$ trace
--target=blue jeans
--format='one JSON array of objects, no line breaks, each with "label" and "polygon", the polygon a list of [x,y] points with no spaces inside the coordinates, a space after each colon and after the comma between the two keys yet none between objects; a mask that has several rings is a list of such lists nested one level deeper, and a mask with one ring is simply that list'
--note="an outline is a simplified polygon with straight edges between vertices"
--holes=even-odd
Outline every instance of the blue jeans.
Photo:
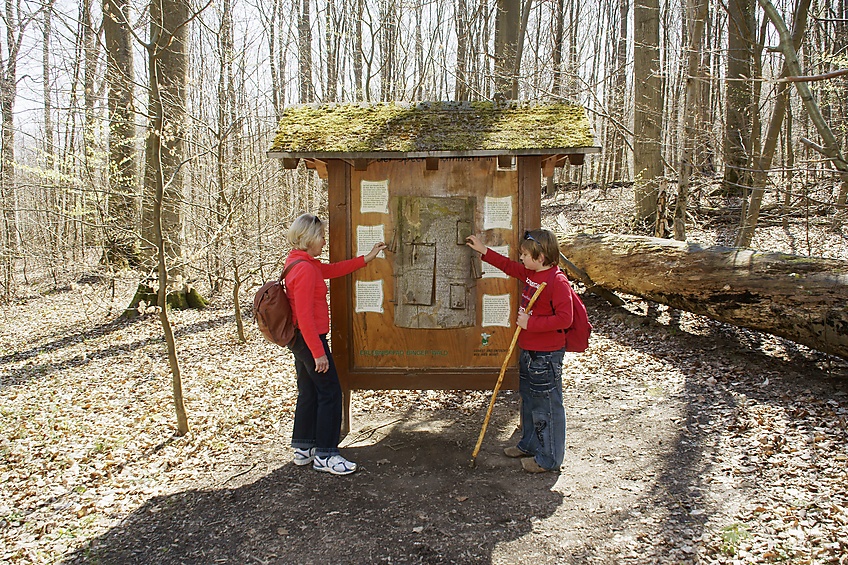
[{"label": "blue jeans", "polygon": [[337,371],[325,335],[320,336],[330,366],[326,373],[316,373],[315,368],[315,361],[299,330],[293,342],[288,346],[294,357],[297,377],[298,395],[295,412],[291,446],[300,449],[310,449],[314,447],[316,455],[325,457],[339,453],[340,432],[342,417],[342,393]]},{"label": "blue jeans", "polygon": [[519,357],[519,390],[522,401],[521,413],[522,435],[518,448],[526,453],[534,455],[536,463],[545,469],[558,470],[564,460],[566,437],[566,417],[563,403],[562,382],[562,369],[564,349],[551,352],[537,352],[522,350]]}]

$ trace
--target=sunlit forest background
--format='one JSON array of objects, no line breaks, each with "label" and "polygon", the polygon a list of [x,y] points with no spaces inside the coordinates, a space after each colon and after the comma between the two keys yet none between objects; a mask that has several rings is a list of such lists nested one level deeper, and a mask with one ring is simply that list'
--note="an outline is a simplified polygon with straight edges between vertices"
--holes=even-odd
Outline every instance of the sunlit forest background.
[{"label": "sunlit forest background", "polygon": [[[149,3],[126,0],[24,0],[5,3],[0,38],[0,86],[2,90],[2,222],[0,295],[7,301],[35,279],[57,287],[95,265],[111,270],[132,266],[151,271],[155,237],[144,225],[155,203],[155,171],[162,171],[165,251],[171,268],[182,279],[204,282],[214,294],[239,270],[267,275],[282,255],[284,229],[298,213],[325,208],[325,187],[313,170],[286,171],[266,154],[281,112],[295,104],[490,100],[498,96],[529,102],[568,101],[585,106],[601,150],[581,167],[560,167],[545,183],[548,195],[571,188],[636,186],[636,197],[618,221],[622,229],[651,234],[657,212],[679,218],[674,236],[685,240],[685,225],[712,194],[729,197],[739,226],[738,244],[748,244],[761,208],[776,218],[799,213],[827,217],[838,230],[844,215],[846,189],[844,151],[848,137],[848,7],[845,0],[754,1],[750,0],[637,0],[269,0],[165,0]],[[794,43],[799,67],[788,67],[786,45]],[[783,42],[776,21],[787,27]],[[163,148],[158,162],[153,139]]]}]

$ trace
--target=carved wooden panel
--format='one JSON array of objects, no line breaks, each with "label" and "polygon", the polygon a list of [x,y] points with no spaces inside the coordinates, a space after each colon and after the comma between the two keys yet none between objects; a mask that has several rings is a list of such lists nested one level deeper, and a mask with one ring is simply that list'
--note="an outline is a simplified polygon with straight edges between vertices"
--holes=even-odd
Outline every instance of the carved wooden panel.
[{"label": "carved wooden panel", "polygon": [[[398,252],[401,241],[398,223],[397,200],[403,197],[426,197],[438,200],[469,199],[475,210],[466,219],[443,228],[445,238],[453,239],[457,250],[462,250],[465,236],[475,232],[490,246],[508,246],[513,258],[523,230],[539,226],[540,178],[540,161],[537,156],[523,176],[521,164],[532,157],[519,157],[517,170],[498,170],[496,158],[480,159],[439,159],[438,168],[426,169],[426,160],[379,160],[368,164],[367,171],[357,172],[352,164],[343,168],[351,177],[338,180],[349,186],[349,192],[341,189],[331,192],[330,208],[331,258],[339,260],[358,254],[357,233],[359,226],[384,226],[384,239],[390,246],[383,258],[378,258],[349,276],[331,280],[332,305],[333,351],[337,364],[346,363],[346,385],[353,388],[470,389],[490,389],[497,377],[515,330],[513,317],[509,327],[482,325],[482,296],[510,294],[514,304],[518,296],[518,282],[513,278],[482,277],[480,258],[471,263],[476,291],[467,293],[467,280],[446,284],[441,295],[433,282],[433,301],[446,300],[444,310],[475,308],[474,323],[462,327],[438,328],[401,327],[395,324],[395,312],[402,302],[397,282]],[[483,226],[487,197],[500,198],[514,195],[513,209],[516,215],[513,228],[485,230]],[[355,312],[356,281],[383,281],[384,312]],[[386,212],[361,211],[361,181],[376,182],[387,181],[389,202]],[[515,387],[517,380],[512,359],[504,387]],[[435,249],[435,272],[453,270],[441,267],[443,256]],[[533,187],[526,201],[519,198],[519,187]],[[420,311],[428,306],[415,306]]]},{"label": "carved wooden panel", "polygon": [[396,243],[395,256],[396,303],[394,321],[396,327],[438,329],[469,327],[476,323],[476,284],[472,264],[475,258],[472,250],[465,245],[465,237],[472,232],[476,203],[475,198],[403,196],[396,198],[394,206],[396,232],[393,239]]}]

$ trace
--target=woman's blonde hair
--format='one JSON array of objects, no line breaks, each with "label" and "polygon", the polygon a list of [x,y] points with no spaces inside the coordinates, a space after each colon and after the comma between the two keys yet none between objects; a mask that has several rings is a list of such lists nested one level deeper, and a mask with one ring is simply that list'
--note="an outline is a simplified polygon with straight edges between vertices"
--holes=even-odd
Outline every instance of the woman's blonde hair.
[{"label": "woman's blonde hair", "polygon": [[290,244],[295,248],[305,251],[316,243],[324,236],[325,230],[325,223],[319,218],[311,214],[305,213],[296,218],[289,228],[287,235]]}]

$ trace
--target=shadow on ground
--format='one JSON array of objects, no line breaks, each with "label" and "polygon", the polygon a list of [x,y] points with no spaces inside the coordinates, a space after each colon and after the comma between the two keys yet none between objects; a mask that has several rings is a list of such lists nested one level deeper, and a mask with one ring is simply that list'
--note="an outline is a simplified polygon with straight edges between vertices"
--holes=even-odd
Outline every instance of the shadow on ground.
[{"label": "shadow on ground", "polygon": [[[189,490],[152,499],[118,525],[66,559],[65,563],[131,564],[294,563],[491,563],[495,546],[531,533],[534,521],[552,515],[562,502],[562,495],[551,490],[558,476],[553,474],[526,475],[516,461],[481,453],[476,469],[470,466],[472,432],[461,428],[465,422],[399,420],[379,430],[381,436],[374,444],[344,449],[345,455],[361,464],[360,473],[340,478],[294,465],[288,460],[261,462],[270,469],[240,486],[210,490]],[[489,444],[489,452],[500,448]]]},{"label": "shadow on ground", "polygon": [[[160,335],[123,343],[119,345],[107,341],[103,347],[87,350],[85,355],[74,354],[52,361],[42,361],[40,357],[47,353],[57,353],[86,342],[96,343],[96,340],[124,328],[141,323],[141,318],[131,319],[118,318],[111,321],[99,324],[91,328],[60,337],[8,354],[0,356],[0,388],[20,384],[32,378],[49,376],[59,372],[73,370],[85,365],[94,360],[118,358],[128,352],[164,342],[164,337]],[[176,338],[209,331],[221,326],[234,323],[234,315],[228,314],[209,320],[184,325],[173,331]],[[163,348],[160,355],[167,355]],[[16,365],[27,362],[23,367]]]}]

